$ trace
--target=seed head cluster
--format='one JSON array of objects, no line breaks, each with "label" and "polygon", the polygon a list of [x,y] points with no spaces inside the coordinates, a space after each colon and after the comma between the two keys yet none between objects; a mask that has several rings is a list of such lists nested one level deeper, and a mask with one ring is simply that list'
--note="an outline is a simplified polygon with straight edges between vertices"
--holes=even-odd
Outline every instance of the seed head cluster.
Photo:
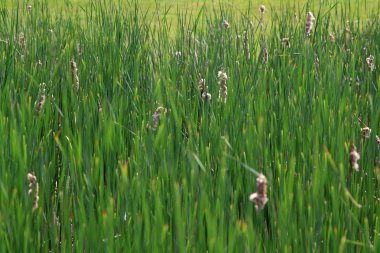
[{"label": "seed head cluster", "polygon": [[361,130],[363,137],[368,138],[366,139],[370,138],[370,136],[372,131],[369,127],[363,127],[365,128],[361,128]]},{"label": "seed head cluster", "polygon": [[229,29],[230,27],[229,22],[228,24],[227,20],[224,20],[223,25],[225,29]]},{"label": "seed head cluster", "polygon": [[41,83],[40,86],[40,96],[38,100],[37,99],[36,108],[37,113],[41,113],[40,112],[42,109],[45,103],[46,99],[46,93],[45,89],[46,85],[45,83]]},{"label": "seed head cluster", "polygon": [[360,159],[360,155],[357,151],[356,147],[353,143],[350,148],[350,152],[349,157],[351,168],[357,171],[359,171],[358,159],[359,161]]},{"label": "seed head cluster", "polygon": [[221,86],[219,92],[219,98],[218,96],[219,101],[223,101],[226,105],[227,101],[228,91],[227,87],[227,83],[228,77],[226,73],[222,71],[218,71],[218,76],[217,74],[218,82]]},{"label": "seed head cluster", "polygon": [[158,107],[155,111],[152,116],[152,127],[153,131],[156,131],[157,127],[158,127],[161,115],[164,110],[165,112],[165,108],[163,107]]},{"label": "seed head cluster", "polygon": [[262,174],[260,174],[257,179],[256,181],[257,185],[257,192],[253,193],[249,196],[249,200],[253,202],[255,202],[255,206],[256,210],[260,210],[264,208],[265,204],[268,202],[267,193],[267,181],[266,177]]},{"label": "seed head cluster", "polygon": [[373,71],[375,67],[374,61],[374,57],[375,56],[371,55],[367,58],[366,59],[366,60],[368,67],[371,72]]},{"label": "seed head cluster", "polygon": [[205,84],[205,79],[200,79],[199,84],[199,89],[201,94],[201,98],[203,102],[206,101],[210,101],[211,99],[211,94],[207,92],[207,88],[208,88]]},{"label": "seed head cluster", "polygon": [[313,26],[313,25],[315,18],[313,15],[313,13],[309,11],[307,14],[306,27],[306,35],[309,36],[310,36]]},{"label": "seed head cluster", "polygon": [[268,63],[269,55],[267,50],[265,47],[263,54],[263,60],[266,65]]},{"label": "seed head cluster", "polygon": [[73,57],[70,62],[72,78],[73,85],[75,86],[76,91],[79,91],[79,80],[77,64],[74,59]]},{"label": "seed head cluster", "polygon": [[[34,191],[34,201],[32,210],[33,212],[38,208],[39,196],[39,185],[37,179],[37,177],[33,174],[35,173],[28,173],[27,176],[29,182],[29,186],[28,195],[31,196],[33,192]],[[33,189],[34,187],[34,190]]]}]

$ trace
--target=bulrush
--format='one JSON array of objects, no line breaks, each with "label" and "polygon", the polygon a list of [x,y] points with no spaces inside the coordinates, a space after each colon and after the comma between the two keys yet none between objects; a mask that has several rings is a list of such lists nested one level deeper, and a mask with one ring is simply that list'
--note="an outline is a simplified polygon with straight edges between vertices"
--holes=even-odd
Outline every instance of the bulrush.
[{"label": "bulrush", "polygon": [[224,20],[223,25],[225,29],[229,29],[230,25],[229,24],[226,20]]},{"label": "bulrush", "polygon": [[75,87],[76,91],[79,91],[79,81],[78,70],[77,65],[73,57],[70,62],[71,68],[72,80],[73,84]]},{"label": "bulrush", "polygon": [[333,42],[331,43],[335,42],[335,37],[334,33],[331,32],[329,35],[330,42]]},{"label": "bulrush", "polygon": [[264,14],[265,10],[265,6],[264,5],[260,5],[259,10],[261,14]]},{"label": "bulrush", "polygon": [[[226,73],[222,71],[218,71],[218,76],[217,74],[218,79],[218,83],[221,85],[219,92],[219,101],[222,101],[223,101],[226,105],[228,93],[227,88],[227,81],[228,77]],[[222,96],[223,96],[223,100],[222,100]]]},{"label": "bulrush", "polygon": [[30,12],[32,11],[32,6],[33,5],[29,4],[27,6],[27,11]]},{"label": "bulrush", "polygon": [[262,174],[260,174],[257,179],[256,181],[257,185],[257,192],[253,193],[249,196],[249,200],[253,202],[255,202],[255,206],[256,210],[260,210],[263,209],[263,208],[268,201],[267,194],[267,181],[266,177]]},{"label": "bulrush", "polygon": [[201,93],[202,95],[206,90],[205,81],[206,80],[202,78],[201,80],[200,78],[199,85],[200,86],[198,86]]},{"label": "bulrush", "polygon": [[244,36],[244,45],[245,53],[246,61],[248,62],[250,58],[249,46],[248,37],[248,33],[246,30],[244,33],[245,38]]},{"label": "bulrush", "polygon": [[25,36],[24,32],[20,32],[19,37],[19,46],[21,47],[25,47],[26,43],[25,40]]},{"label": "bulrush", "polygon": [[380,137],[376,135],[376,137],[375,138],[379,148],[380,148]]},{"label": "bulrush", "polygon": [[260,13],[260,27],[262,31],[263,28],[263,18],[265,10],[265,6],[264,5],[260,5],[259,9]]},{"label": "bulrush", "polygon": [[162,112],[166,110],[165,109],[164,107],[158,107],[155,111],[152,116],[152,127],[153,131],[157,131],[156,130],[159,124],[159,122],[161,115]]},{"label": "bulrush", "polygon": [[46,85],[45,83],[41,83],[40,86],[40,96],[38,100],[36,102],[36,109],[37,113],[41,113],[40,112],[42,109],[45,103],[46,99],[46,94],[45,89]]},{"label": "bulrush", "polygon": [[205,84],[205,79],[200,79],[199,84],[199,89],[201,94],[201,98],[203,102],[206,101],[210,101],[211,99],[211,94],[207,92],[207,88],[208,88]]},{"label": "bulrush", "polygon": [[357,162],[358,162],[359,159],[360,161],[360,155],[357,151],[356,147],[353,143],[350,148],[350,152],[349,157],[351,168],[357,171],[359,171],[359,166]]},{"label": "bulrush", "polygon": [[284,45],[288,48],[290,48],[290,42],[289,38],[283,38],[281,42],[282,42],[283,46]]},{"label": "bulrush", "polygon": [[264,63],[267,64],[268,62],[269,55],[267,50],[268,49],[264,48],[263,57]]},{"label": "bulrush", "polygon": [[313,28],[313,23],[315,19],[315,18],[312,13],[313,12],[308,12],[307,14],[306,29],[306,35],[309,36],[310,36],[312,28]]},{"label": "bulrush", "polygon": [[368,127],[363,127],[365,128],[361,128],[361,130],[363,137],[367,138],[371,138],[370,137],[372,130]]},{"label": "bulrush", "polygon": [[34,192],[35,190],[34,196],[34,200],[33,207],[32,211],[34,212],[38,207],[39,195],[39,185],[36,176],[35,177],[34,173],[28,173],[27,176],[29,182],[29,186],[28,195],[32,195],[33,191],[33,185],[34,187]]},{"label": "bulrush", "polygon": [[371,55],[367,58],[366,57],[366,61],[371,72],[373,71],[375,67],[374,62],[374,57],[375,56]]}]

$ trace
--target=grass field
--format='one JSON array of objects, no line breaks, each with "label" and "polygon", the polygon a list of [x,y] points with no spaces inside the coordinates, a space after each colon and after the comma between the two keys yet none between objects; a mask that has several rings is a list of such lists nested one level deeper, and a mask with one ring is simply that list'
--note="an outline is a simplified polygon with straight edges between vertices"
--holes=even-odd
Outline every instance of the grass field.
[{"label": "grass field", "polygon": [[[380,14],[378,1],[334,3],[321,1],[282,10],[280,1],[272,1],[277,10],[272,12],[267,1],[265,13],[260,14],[257,2],[248,10],[244,3],[233,9],[230,4],[192,8],[193,12],[187,12],[181,7],[173,7],[167,15],[165,6],[153,6],[147,13],[147,3],[125,5],[96,3],[79,7],[77,3],[50,6],[35,0],[29,12],[25,1],[18,8],[7,4],[0,8],[0,252],[346,252],[380,252],[380,167],[380,93],[380,75],[378,62],[380,58]],[[305,18],[307,10],[313,12],[315,20]]]}]

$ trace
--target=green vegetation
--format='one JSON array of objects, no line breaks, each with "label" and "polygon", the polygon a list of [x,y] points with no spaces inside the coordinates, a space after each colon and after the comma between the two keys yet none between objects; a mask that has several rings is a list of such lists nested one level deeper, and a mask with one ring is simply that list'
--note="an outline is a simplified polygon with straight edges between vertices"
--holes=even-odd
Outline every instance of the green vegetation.
[{"label": "green vegetation", "polygon": [[[87,6],[63,5],[52,12],[47,4],[34,1],[31,10],[22,1],[18,8],[1,7],[0,15],[0,252],[275,252],[380,252],[379,162],[380,146],[375,136],[380,134],[380,75],[378,61],[380,57],[380,10],[374,1],[361,2],[363,6],[372,5],[368,10],[323,1],[275,12],[266,10],[261,20],[258,6],[236,9],[227,4],[200,7],[195,14],[174,6],[169,15],[162,6],[148,10],[142,5],[127,2],[122,6],[99,2]],[[259,172],[266,176],[268,203],[259,211],[249,199],[250,194],[259,190],[256,182]],[[310,35],[306,34],[306,13],[309,9],[315,15]],[[203,101],[199,85],[203,78],[212,99]],[[225,82],[228,89],[226,103],[220,102],[218,97]],[[362,131],[366,126],[373,129],[368,139],[364,137]],[[351,144],[355,144],[362,159],[356,160]],[[218,71],[226,72],[225,80],[218,79]]]}]

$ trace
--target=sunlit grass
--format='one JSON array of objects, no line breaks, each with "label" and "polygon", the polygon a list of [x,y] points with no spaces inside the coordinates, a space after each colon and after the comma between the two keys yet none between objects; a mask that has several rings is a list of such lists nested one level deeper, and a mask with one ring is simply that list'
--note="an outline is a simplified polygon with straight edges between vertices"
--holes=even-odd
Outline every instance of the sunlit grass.
[{"label": "sunlit grass", "polygon": [[[17,8],[1,7],[0,16],[0,252],[267,252],[380,252],[379,191],[379,146],[374,136],[380,135],[379,8],[368,0],[372,7],[355,13],[348,4],[315,2],[313,8],[303,5],[272,11],[268,3],[260,26],[259,5],[232,7],[227,3],[194,7],[192,14],[181,7],[165,8],[164,1],[147,11],[146,4],[95,2],[91,5],[62,3],[54,7],[34,1],[29,13],[25,1]],[[258,211],[248,197],[254,192],[260,192],[256,183],[259,172],[266,176],[268,202]],[[360,171],[355,171],[350,160],[351,144],[356,145],[360,160],[356,160]],[[306,11],[312,11],[315,17],[310,35],[306,35]],[[198,85],[203,78],[212,99],[203,99]],[[361,129],[368,126],[372,131],[368,139],[364,137]],[[221,85],[228,87],[226,103]],[[370,54],[374,60],[372,70]],[[224,21],[230,24],[225,30]]]}]

